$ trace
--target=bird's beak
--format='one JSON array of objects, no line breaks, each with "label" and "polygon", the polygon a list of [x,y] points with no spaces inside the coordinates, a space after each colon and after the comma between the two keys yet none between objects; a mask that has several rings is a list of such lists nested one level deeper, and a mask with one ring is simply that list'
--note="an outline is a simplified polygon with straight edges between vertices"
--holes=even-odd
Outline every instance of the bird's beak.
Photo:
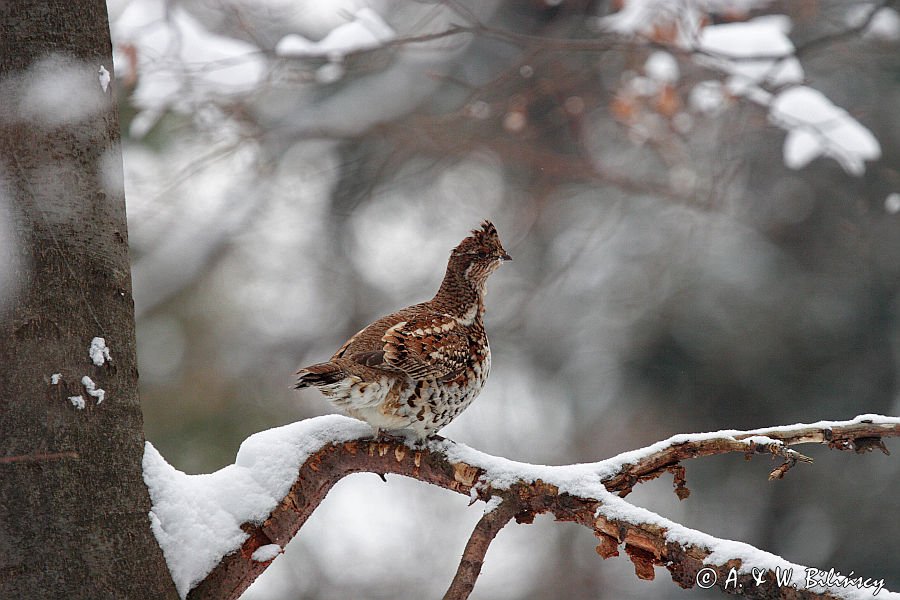
[{"label": "bird's beak", "polygon": [[513,259],[512,258],[508,253],[504,251],[502,255],[500,256],[501,260],[506,261],[510,261]]}]

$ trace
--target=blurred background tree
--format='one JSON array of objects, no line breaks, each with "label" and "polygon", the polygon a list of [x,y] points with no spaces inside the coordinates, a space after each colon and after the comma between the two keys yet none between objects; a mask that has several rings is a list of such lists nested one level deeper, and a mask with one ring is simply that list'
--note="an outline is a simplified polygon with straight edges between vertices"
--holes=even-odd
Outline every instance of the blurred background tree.
[{"label": "blurred background tree", "polygon": [[[493,219],[515,261],[491,280],[486,321],[495,357],[492,376],[480,399],[443,434],[492,454],[549,465],[595,460],[679,433],[900,413],[897,390],[900,247],[900,52],[900,19],[894,2],[722,0],[464,1],[109,0],[120,90],[142,393],[147,436],[172,464],[192,474],[230,464],[241,440],[256,431],[332,411],[320,394],[290,390],[297,366],[320,360],[371,319],[434,293],[450,248],[484,217]],[[678,503],[665,480],[644,485],[631,498],[637,503],[713,535],[742,540],[800,563],[886,579],[887,588],[900,588],[900,523],[883,519],[898,507],[900,464],[879,456],[851,457],[812,449],[817,463],[773,484],[764,480],[769,467],[724,456],[688,465],[691,499]],[[443,592],[480,510],[451,494],[411,482],[360,475],[340,483],[283,555],[245,595],[246,599],[435,597]],[[474,598],[681,598],[716,594],[635,580],[628,560],[599,561],[589,532],[539,521],[533,526],[504,528],[491,550]]]}]

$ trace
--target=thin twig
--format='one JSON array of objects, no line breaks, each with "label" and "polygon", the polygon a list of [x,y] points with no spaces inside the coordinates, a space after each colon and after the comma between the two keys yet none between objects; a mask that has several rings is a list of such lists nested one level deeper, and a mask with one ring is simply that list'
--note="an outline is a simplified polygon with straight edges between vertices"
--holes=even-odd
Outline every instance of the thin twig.
[{"label": "thin twig", "polygon": [[[798,462],[812,463],[812,459],[791,449],[787,448],[785,443],[779,439],[745,441],[750,438],[761,437],[761,434],[747,433],[733,435],[723,432],[721,436],[702,439],[679,441],[677,437],[673,439],[671,444],[661,449],[648,454],[631,463],[627,463],[615,474],[602,480],[608,490],[618,492],[621,497],[627,496],[636,484],[654,479],[677,466],[683,460],[729,453],[744,453],[748,458],[755,454],[768,454],[786,459],[784,463],[771,472],[770,478],[782,478],[787,470]],[[681,499],[686,498],[689,492],[686,487],[683,473],[680,473],[675,490]],[[615,456],[609,462],[616,462]]]}]

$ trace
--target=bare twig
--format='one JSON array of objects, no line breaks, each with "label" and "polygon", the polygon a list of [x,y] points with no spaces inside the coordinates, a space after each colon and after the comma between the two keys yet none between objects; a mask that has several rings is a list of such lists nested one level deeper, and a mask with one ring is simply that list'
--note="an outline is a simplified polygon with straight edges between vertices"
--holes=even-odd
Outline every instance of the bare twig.
[{"label": "bare twig", "polygon": [[[691,439],[687,436],[676,436],[668,440],[669,444],[658,450],[652,451],[631,463],[623,464],[621,468],[614,476],[604,479],[604,485],[611,491],[617,491],[621,497],[628,495],[635,484],[657,478],[665,472],[670,471],[683,460],[736,452],[745,454],[748,458],[755,454],[770,454],[774,457],[783,457],[789,466],[780,465],[776,470],[781,470],[781,478],[786,470],[798,461],[811,463],[812,459],[786,447],[784,443],[775,439],[766,439],[758,435],[748,433],[733,435],[723,432],[720,436],[697,439]],[[676,493],[680,498],[687,497],[685,481],[683,473],[676,473]],[[608,462],[616,462],[615,457]]]},{"label": "bare twig", "polygon": [[[736,62],[748,62],[769,60],[778,61],[793,57],[799,57],[807,53],[856,36],[865,31],[870,25],[880,9],[896,5],[899,0],[882,0],[872,4],[870,10],[855,24],[831,33],[825,34],[800,44],[789,54],[760,53],[751,55],[738,55],[697,47],[683,48],[635,34],[630,36],[611,31],[600,31],[596,37],[578,38],[551,37],[524,33],[493,27],[469,17],[468,25],[450,25],[447,29],[431,33],[399,37],[385,41],[375,48],[366,48],[348,52],[345,57],[369,54],[385,49],[401,48],[462,35],[478,35],[522,47],[529,46],[545,52],[599,52],[616,49],[632,49],[638,47],[660,48],[683,56],[695,54]],[[324,52],[320,54],[307,54],[301,58],[328,60],[328,54]]]}]

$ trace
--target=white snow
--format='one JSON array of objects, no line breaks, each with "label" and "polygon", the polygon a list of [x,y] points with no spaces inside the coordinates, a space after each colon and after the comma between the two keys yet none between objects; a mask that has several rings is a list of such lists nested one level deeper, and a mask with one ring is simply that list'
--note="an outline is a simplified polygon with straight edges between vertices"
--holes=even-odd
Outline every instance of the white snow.
[{"label": "white snow", "polygon": [[376,48],[395,37],[396,33],[382,18],[379,14],[370,8],[362,8],[354,13],[352,20],[337,27],[319,41],[314,42],[298,34],[290,34],[285,36],[276,44],[275,51],[277,55],[287,57],[325,56],[336,62],[349,53]]},{"label": "white snow", "polygon": [[97,399],[96,403],[98,405],[102,403],[105,397],[105,390],[98,388],[91,378],[87,376],[83,376],[81,382],[88,394]]},{"label": "white snow", "polygon": [[[459,460],[484,469],[485,473],[479,481],[479,486],[505,490],[512,484],[523,479],[529,483],[538,479],[559,487],[560,491],[595,499],[602,503],[597,510],[597,515],[609,519],[620,519],[635,523],[652,524],[666,528],[666,540],[684,545],[691,545],[708,550],[710,554],[704,562],[710,565],[722,565],[734,558],[742,559],[737,573],[751,573],[756,569],[791,571],[790,582],[802,589],[806,587],[807,568],[741,542],[720,539],[683,526],[645,509],[631,504],[606,490],[600,483],[601,478],[618,471],[621,467],[673,445],[693,441],[725,437],[733,439],[737,435],[755,434],[741,441],[745,444],[776,442],[765,433],[795,431],[810,427],[825,428],[854,424],[866,421],[888,425],[900,424],[900,418],[875,415],[861,415],[849,421],[822,421],[810,424],[800,424],[765,428],[752,431],[727,430],[696,434],[680,434],[647,447],[624,453],[597,463],[555,467],[525,464],[487,455],[461,445],[444,442],[431,443],[432,449],[445,451],[452,460]],[[827,591],[837,598],[856,599],[871,598],[874,591],[884,586],[883,580],[874,580],[870,586],[859,589],[849,589],[849,584],[816,585],[809,588],[820,592]],[[880,590],[879,597],[900,598],[900,594]]]},{"label": "white snow", "polygon": [[[871,599],[875,593],[884,598],[900,598],[900,594],[883,591],[884,579],[873,580],[870,586],[860,589],[846,589],[846,585],[837,584],[825,585],[810,585],[808,574],[812,569],[788,561],[779,556],[758,549],[742,542],[715,538],[706,534],[680,525],[652,513],[645,515],[643,510],[628,504],[616,496],[606,500],[598,513],[608,518],[629,518],[629,520],[646,520],[667,529],[666,537],[667,541],[704,548],[710,552],[703,564],[721,566],[736,558],[742,562],[737,569],[737,574],[746,574],[761,570],[789,574],[788,584],[799,589],[806,589],[818,593],[828,592],[834,597],[858,600]],[[624,508],[616,504],[625,504]]]},{"label": "white snow", "polygon": [[282,552],[282,548],[277,544],[268,544],[260,547],[251,555],[251,559],[257,562],[266,562],[272,560]]},{"label": "white snow", "polygon": [[894,42],[900,40],[900,14],[894,9],[890,7],[885,7],[880,9],[876,12],[864,35],[883,41]]},{"label": "white snow", "polygon": [[111,76],[109,72],[105,67],[106,66],[101,65],[98,71],[99,77],[99,81],[103,91],[107,92],[111,80]]},{"label": "white snow", "polygon": [[688,47],[696,37],[709,13],[726,10],[738,13],[745,12],[770,4],[771,0],[685,0],[677,2],[670,0],[624,0],[620,9],[616,12],[597,21],[598,29],[614,31],[626,35],[636,35],[654,40],[658,32],[674,30],[674,40],[668,40],[681,47]]},{"label": "white snow", "polygon": [[131,64],[124,56],[115,57],[119,77],[139,76],[133,95],[134,104],[148,114],[139,113],[141,127],[147,131],[166,108],[189,110],[193,103],[226,95],[254,91],[265,75],[265,62],[258,47],[245,41],[212,33],[180,6],[172,6],[165,0],[146,0],[128,3],[112,25],[111,30],[115,47],[134,46],[136,61],[136,73],[130,72]]},{"label": "white snow", "polygon": [[491,512],[500,506],[502,502],[502,498],[499,496],[492,496],[486,503],[484,509],[484,513],[486,514]]},{"label": "white snow", "polygon": [[[326,445],[371,436],[371,427],[359,421],[336,414],[303,421],[254,434],[242,443],[234,463],[211,474],[187,475],[168,464],[149,442],[145,446],[143,469],[152,502],[150,518],[154,533],[164,553],[175,584],[182,598],[215,567],[222,557],[238,549],[248,536],[239,527],[244,523],[259,523],[265,519],[292,487],[299,467],[310,455]],[[809,427],[826,428],[869,421],[886,425],[900,424],[900,418],[875,415],[861,415],[850,421],[828,421],[747,431],[729,430],[697,434],[681,434],[649,446],[594,463],[560,466],[533,465],[492,456],[446,440],[429,441],[430,449],[446,453],[450,461],[461,461],[480,468],[484,473],[476,484],[482,489],[504,490],[519,481],[532,482],[539,479],[568,493],[601,501],[597,514],[609,519],[627,519],[634,523],[652,523],[666,528],[668,541],[696,545],[711,552],[705,563],[719,565],[734,557],[742,558],[740,573],[757,568],[795,568],[792,581],[805,577],[805,568],[743,543],[719,539],[685,527],[623,500],[603,487],[602,479],[619,471],[624,466],[673,445],[693,441],[751,434],[743,443],[774,441],[765,435],[774,431],[793,431]],[[837,598],[861,598],[872,590],[856,590],[829,585],[828,590]],[[276,544],[257,549],[254,560],[267,560],[281,550]],[[499,504],[496,498],[487,503],[486,510],[491,510]],[[882,592],[879,597],[900,598],[897,594]]]},{"label": "white snow", "polygon": [[[790,570],[790,584],[800,589],[807,589],[806,582],[807,567],[792,563],[779,556],[761,550],[742,542],[716,538],[704,533],[681,525],[642,508],[633,505],[615,495],[608,493],[597,511],[597,516],[612,520],[625,520],[633,522],[652,524],[666,529],[666,540],[684,546],[691,545],[710,552],[703,564],[721,566],[736,558],[742,562],[736,570],[738,574],[753,573],[754,569],[786,572]],[[835,597],[860,600],[864,598],[871,599],[876,584],[867,590],[851,590],[843,589],[839,586],[825,586],[817,585],[808,587],[813,591],[822,593],[827,591]],[[900,594],[883,592],[887,598],[899,598]],[[883,579],[879,585],[883,587]]]},{"label": "white snow", "polygon": [[77,409],[82,410],[85,408],[85,402],[84,398],[80,395],[76,396],[72,396],[68,397],[69,402]]},{"label": "white snow", "polygon": [[[819,156],[833,157],[849,174],[859,176],[865,172],[865,161],[878,159],[881,154],[880,146],[873,134],[845,111],[831,103],[821,92],[803,85],[804,71],[794,55],[795,48],[788,36],[792,21],[784,15],[768,15],[743,22],[714,25],[703,28],[698,37],[696,61],[729,74],[724,86],[728,92],[769,108],[769,120],[787,131],[783,152],[785,166],[794,169],[802,168]],[[692,92],[690,102],[695,111],[714,114],[721,101],[712,94],[713,89],[696,86]],[[782,87],[796,84],[774,95],[763,86]]]},{"label": "white snow", "polygon": [[688,103],[690,107],[693,111],[711,116],[719,114],[725,108],[726,96],[722,85],[719,81],[713,80],[706,80],[698,83],[692,88],[689,96]]},{"label": "white snow", "polygon": [[62,377],[61,373],[55,373],[51,375],[50,382],[53,385],[58,385],[60,382]]},{"label": "white snow", "polygon": [[[677,31],[673,44],[693,50],[694,62],[727,74],[723,87],[730,94],[769,108],[769,120],[787,131],[783,152],[785,165],[793,169],[802,168],[819,156],[833,157],[849,174],[859,176],[865,172],[865,161],[880,158],[880,145],[873,134],[845,111],[833,104],[820,92],[802,85],[804,70],[795,55],[795,47],[789,36],[793,21],[786,15],[767,15],[740,22],[701,26],[704,11],[719,6],[715,0],[690,0],[684,3],[671,3],[664,0],[628,0],[618,13],[600,20],[601,28],[653,38],[653,29],[661,23],[675,26]],[[704,81],[693,88],[688,102],[694,111],[714,116],[720,112],[726,97],[721,88]],[[884,40],[900,40],[900,17],[894,9],[884,8],[875,13],[866,35]],[[672,65],[661,51],[648,58],[645,70],[649,78],[665,81],[664,77],[672,77]],[[862,6],[848,12],[846,19],[849,24],[857,24],[868,15],[869,6]],[[745,9],[767,3],[747,0]],[[782,90],[773,95],[772,88]]]},{"label": "white snow", "polygon": [[315,79],[318,83],[325,84],[333,83],[341,79],[345,72],[344,66],[337,62],[329,62],[319,67],[315,72]]},{"label": "white snow", "polygon": [[794,169],[801,168],[820,155],[832,157],[850,174],[861,175],[865,172],[865,160],[877,160],[881,155],[880,145],[872,133],[841,108],[834,105],[820,92],[806,86],[794,86],[776,95],[771,102],[769,116],[772,122],[788,131],[784,149],[784,159],[787,166]]},{"label": "white snow", "polygon": [[785,165],[792,169],[799,169],[806,165],[821,154],[823,150],[818,136],[815,132],[805,129],[797,128],[788,130],[788,133],[785,139],[783,151]]},{"label": "white snow", "polygon": [[144,478],[150,492],[152,503],[150,517],[153,531],[163,551],[177,589],[182,598],[213,569],[223,556],[238,549],[248,536],[239,528],[242,523],[262,522],[288,492],[300,466],[309,455],[329,443],[346,441],[372,435],[369,425],[346,417],[332,415],[308,420],[258,433],[242,442],[234,464],[210,474],[188,475],[169,465],[150,443],[146,444],[143,464]]},{"label": "white snow", "polygon": [[[876,11],[864,32],[864,37],[886,42],[895,42],[900,40],[900,16],[895,9],[888,7],[882,7]],[[848,9],[844,20],[849,27],[859,27],[869,15],[873,8],[870,4],[855,4]]]},{"label": "white snow", "polygon": [[888,213],[893,214],[900,212],[900,193],[894,192],[888,195],[885,199],[884,203],[885,209]]},{"label": "white snow", "polygon": [[105,338],[101,337],[94,337],[91,341],[89,352],[90,357],[94,365],[98,366],[102,366],[106,361],[111,360],[110,351],[106,344]]},{"label": "white snow", "polygon": [[779,445],[782,443],[780,441],[763,435],[754,435],[749,437],[744,438],[743,437],[741,441],[747,444],[755,444],[759,445],[774,444]]},{"label": "white snow", "polygon": [[742,22],[713,25],[703,28],[699,36],[697,48],[702,54],[697,57],[698,62],[712,66],[731,75],[730,87],[742,88],[748,84],[768,83],[774,85],[783,85],[802,81],[804,73],[799,61],[793,55],[795,48],[788,36],[791,28],[791,19],[782,15],[769,15]]},{"label": "white snow", "polygon": [[659,82],[670,83],[677,81],[679,74],[679,68],[676,60],[670,53],[663,51],[656,51],[648,57],[644,67],[644,71],[648,77]]}]

